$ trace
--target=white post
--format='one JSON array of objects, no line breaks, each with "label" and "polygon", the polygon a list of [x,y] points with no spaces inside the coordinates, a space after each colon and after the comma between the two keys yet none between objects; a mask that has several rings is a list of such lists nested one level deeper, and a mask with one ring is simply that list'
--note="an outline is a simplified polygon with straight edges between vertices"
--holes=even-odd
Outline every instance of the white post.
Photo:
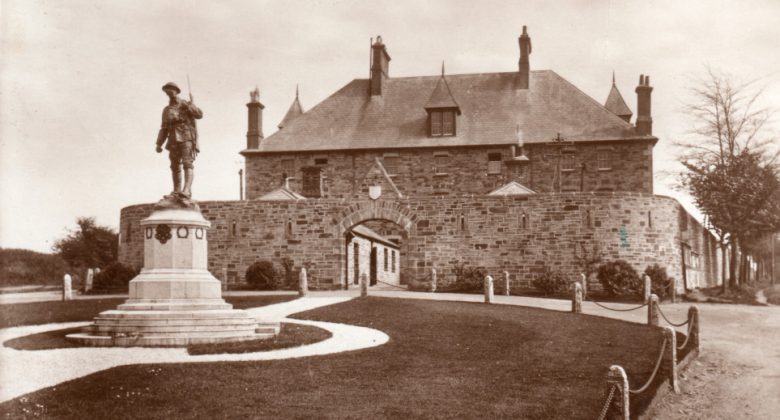
[{"label": "white post", "polygon": [[368,286],[369,282],[368,277],[366,273],[361,273],[360,277],[360,281],[361,297],[367,297],[368,295]]},{"label": "white post", "polygon": [[664,328],[664,334],[667,340],[668,349],[662,349],[665,353],[663,357],[670,367],[669,376],[670,374],[670,384],[674,393],[679,395],[680,389],[678,380],[677,357],[676,353],[677,349],[676,340],[676,333],[673,327],[668,326]]},{"label": "white post", "polygon": [[94,274],[94,270],[90,267],[87,271],[87,274],[84,288],[84,292],[87,293],[92,289],[93,285]]},{"label": "white post", "polygon": [[652,288],[651,281],[650,277],[646,274],[643,274],[642,277],[643,277],[644,287],[644,301],[645,303],[649,303],[651,292],[652,294]]},{"label": "white post", "polygon": [[624,420],[630,420],[629,399],[629,388],[627,375],[622,367],[613,364],[610,368],[607,378],[607,382],[610,387],[614,386],[617,387],[619,394],[613,396],[612,403],[617,405],[620,409],[619,419]]},{"label": "white post", "polygon": [[649,299],[648,306],[648,325],[659,326],[658,303],[658,298],[655,294],[651,294]]},{"label": "white post", "polygon": [[574,285],[572,303],[572,313],[582,313],[582,287],[580,283],[575,282]]},{"label": "white post", "polygon": [[581,279],[580,281],[582,289],[582,294],[583,298],[587,296],[587,286],[588,288],[587,280],[587,276],[585,273],[581,273]]},{"label": "white post", "polygon": [[299,296],[304,297],[308,295],[308,283],[307,272],[306,268],[302,267],[299,274],[299,283],[298,288]]},{"label": "white post", "polygon": [[70,274],[66,273],[63,278],[63,289],[62,300],[64,301],[73,300],[72,289],[72,278]]},{"label": "white post", "polygon": [[484,287],[485,303],[493,303],[494,298],[493,283],[493,278],[489,275],[485,277],[484,283]]},{"label": "white post", "polygon": [[505,296],[510,296],[510,275],[508,271],[504,271],[505,287],[505,288],[504,292]]},{"label": "white post", "polygon": [[430,292],[436,292],[437,286],[437,273],[435,268],[431,268],[431,277]]}]

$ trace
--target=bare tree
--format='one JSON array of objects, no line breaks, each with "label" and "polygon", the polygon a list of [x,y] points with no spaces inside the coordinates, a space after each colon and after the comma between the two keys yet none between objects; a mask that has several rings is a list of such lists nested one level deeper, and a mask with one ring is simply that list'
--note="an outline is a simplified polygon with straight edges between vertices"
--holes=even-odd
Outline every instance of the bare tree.
[{"label": "bare tree", "polygon": [[[727,260],[726,248],[731,247],[728,284],[735,285],[737,267],[740,261],[739,256],[740,240],[745,241],[756,235],[756,224],[761,225],[761,220],[754,220],[751,229],[743,229],[737,224],[723,222],[719,209],[728,204],[728,199],[724,202],[724,197],[729,197],[728,191],[720,191],[717,202],[713,202],[713,195],[702,196],[702,188],[693,188],[695,176],[699,181],[710,174],[734,173],[734,167],[741,156],[751,155],[759,157],[761,166],[773,167],[780,151],[772,151],[774,138],[766,130],[773,111],[758,104],[764,89],[756,87],[756,80],[738,85],[729,77],[708,67],[705,77],[693,83],[691,100],[682,110],[692,118],[692,128],[685,138],[674,143],[680,149],[679,160],[687,170],[680,176],[683,187],[694,196],[694,200],[710,222],[711,231],[718,237],[723,256],[723,262]],[[725,291],[727,282],[725,270],[723,270],[723,287]]]}]

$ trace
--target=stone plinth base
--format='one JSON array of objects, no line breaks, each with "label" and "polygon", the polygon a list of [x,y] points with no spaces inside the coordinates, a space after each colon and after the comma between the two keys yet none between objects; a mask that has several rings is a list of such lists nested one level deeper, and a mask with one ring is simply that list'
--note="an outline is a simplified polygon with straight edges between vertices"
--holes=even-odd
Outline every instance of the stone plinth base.
[{"label": "stone plinth base", "polygon": [[206,232],[210,225],[196,208],[188,209],[160,209],[141,222],[144,232],[145,265],[140,274],[129,283],[129,299],[115,309],[103,312],[94,318],[94,322],[80,333],[67,335],[69,340],[85,345],[96,346],[184,346],[195,344],[253,340],[274,337],[279,331],[279,322],[260,323],[244,310],[236,310],[221,298],[221,283],[207,271],[207,245]]}]

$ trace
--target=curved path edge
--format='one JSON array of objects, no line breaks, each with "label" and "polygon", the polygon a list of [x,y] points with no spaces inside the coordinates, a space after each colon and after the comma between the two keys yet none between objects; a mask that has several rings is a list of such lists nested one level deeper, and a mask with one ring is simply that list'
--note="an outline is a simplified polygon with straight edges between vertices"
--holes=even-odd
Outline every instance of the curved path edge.
[{"label": "curved path edge", "polygon": [[[234,354],[189,355],[185,348],[155,348],[133,347],[129,348],[107,347],[84,347],[41,350],[18,350],[1,346],[0,351],[0,403],[35,391],[117,366],[139,364],[216,362],[277,360],[330,354],[376,347],[389,341],[389,336],[379,330],[351,325],[317,321],[290,319],[289,315],[321,307],[345,302],[353,297],[307,297],[268,306],[246,309],[257,319],[309,325],[325,329],[333,335],[329,338],[316,343],[290,348],[262,352]],[[0,344],[15,338],[54,330],[86,326],[89,322],[69,322],[7,328],[0,330]]]}]

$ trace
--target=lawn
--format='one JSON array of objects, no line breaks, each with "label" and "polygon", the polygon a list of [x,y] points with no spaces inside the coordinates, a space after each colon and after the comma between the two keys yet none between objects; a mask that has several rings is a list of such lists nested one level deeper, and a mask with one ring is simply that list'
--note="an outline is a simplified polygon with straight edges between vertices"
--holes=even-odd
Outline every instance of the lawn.
[{"label": "lawn", "polygon": [[[633,389],[643,384],[653,369],[662,336],[659,328],[598,317],[511,306],[369,297],[298,314],[300,318],[354,324],[378,329],[390,335],[389,343],[375,348],[333,355],[276,361],[120,366],[0,404],[0,411],[10,417],[22,417],[25,411],[60,418],[259,418],[374,418],[486,418],[503,417],[553,419],[596,419],[606,396],[604,378],[609,366],[617,363],[626,369]],[[652,393],[632,399],[632,413],[642,411]]]},{"label": "lawn", "polygon": [[[0,305],[0,328],[58,322],[66,322],[89,321],[100,312],[111,309],[116,309],[117,305],[124,303],[125,298],[112,298],[108,299],[80,299],[68,301],[56,301],[10,304]],[[237,309],[242,309],[267,305],[296,299],[297,295],[271,295],[269,296],[242,296],[226,297],[225,300]]]}]

